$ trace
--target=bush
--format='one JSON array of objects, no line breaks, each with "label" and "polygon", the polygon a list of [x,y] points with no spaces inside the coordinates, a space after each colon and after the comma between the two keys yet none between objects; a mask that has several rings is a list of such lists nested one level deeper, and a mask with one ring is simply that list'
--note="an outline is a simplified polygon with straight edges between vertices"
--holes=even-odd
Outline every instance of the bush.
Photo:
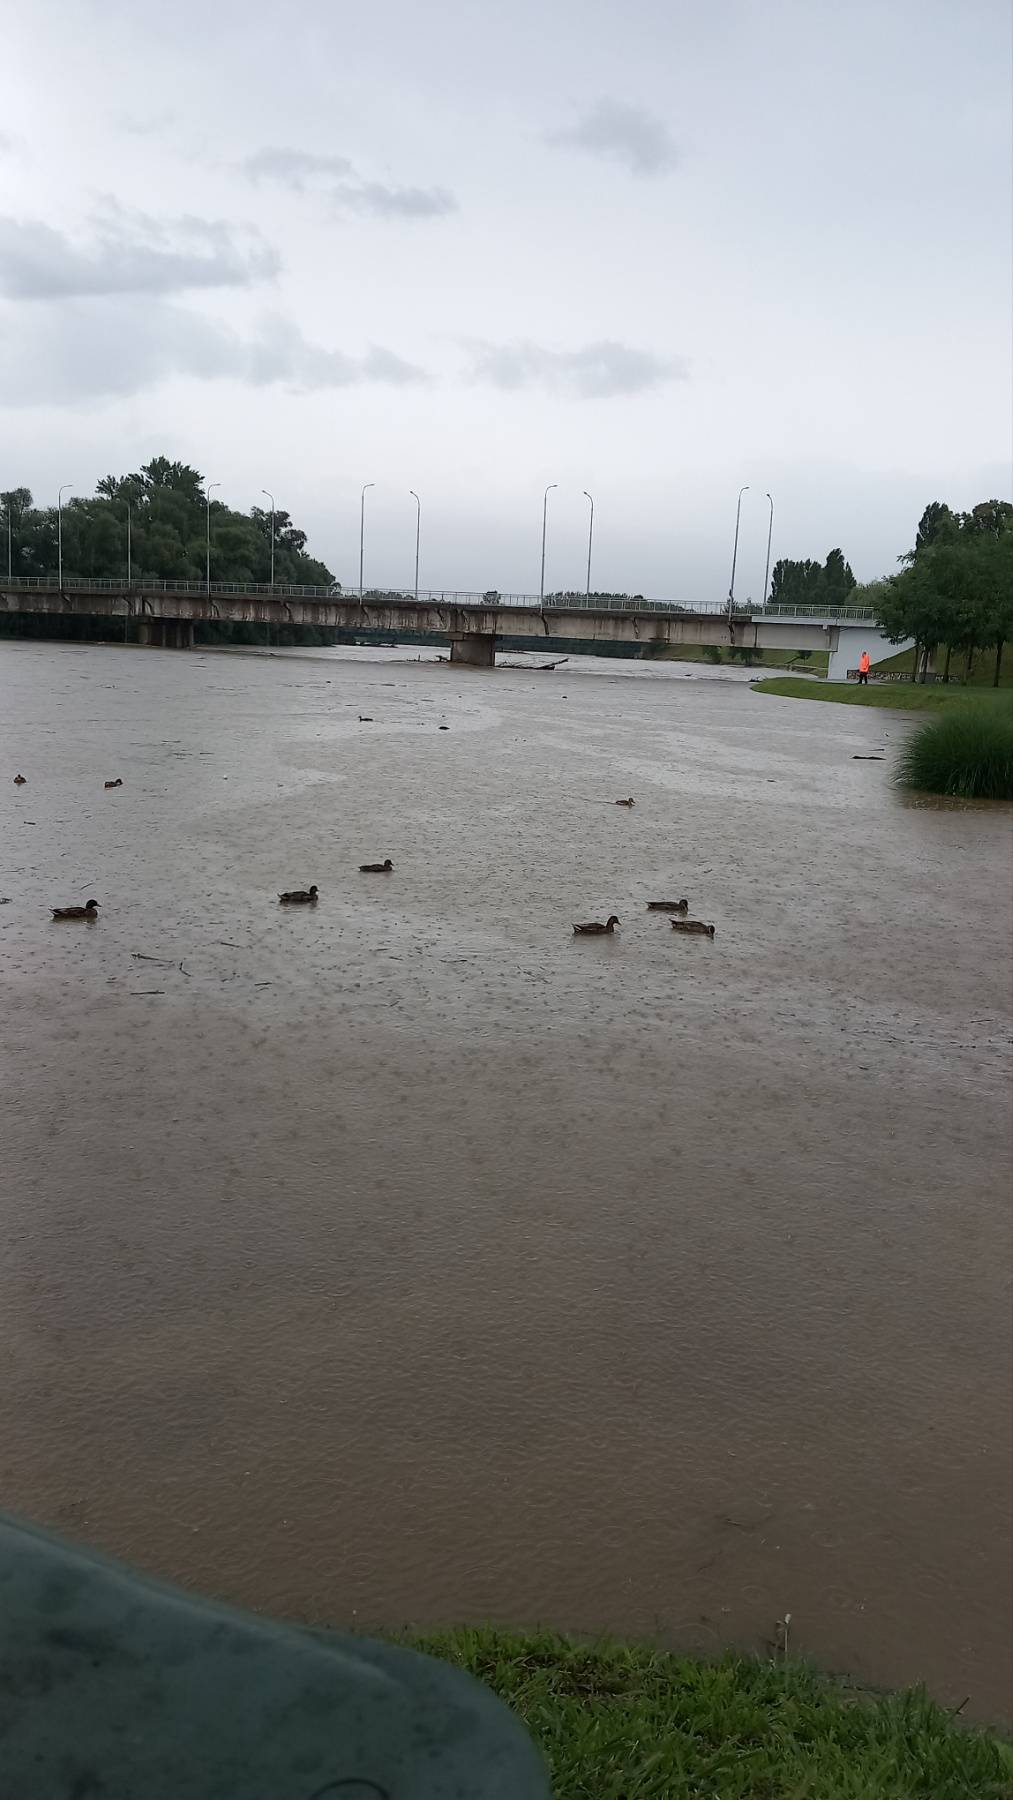
[{"label": "bush", "polygon": [[710,663],[719,665],[722,661],[722,654],[720,646],[716,645],[705,645],[703,648],[703,658]]},{"label": "bush", "polygon": [[897,778],[902,785],[919,791],[964,798],[1013,800],[1013,709],[1001,702],[943,712],[925,722],[909,738],[901,754]]}]

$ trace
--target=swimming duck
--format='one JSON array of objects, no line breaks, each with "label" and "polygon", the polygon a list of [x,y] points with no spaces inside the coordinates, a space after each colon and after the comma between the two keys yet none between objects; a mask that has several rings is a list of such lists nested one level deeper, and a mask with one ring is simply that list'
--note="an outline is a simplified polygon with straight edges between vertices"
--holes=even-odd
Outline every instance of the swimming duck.
[{"label": "swimming duck", "polygon": [[393,872],[393,866],[392,859],[388,858],[380,863],[370,863],[359,866],[359,872],[368,873],[388,873]]},{"label": "swimming duck", "polygon": [[696,920],[672,919],[670,923],[673,930],[684,934],[705,935],[713,939],[715,933],[715,928],[713,924],[709,924]]},{"label": "swimming duck", "polygon": [[25,785],[27,778],[23,777],[19,772],[14,778],[14,785]]},{"label": "swimming duck", "polygon": [[627,797],[629,798],[615,800],[615,804],[620,807],[631,808],[635,805],[635,801],[633,797]]},{"label": "swimming duck", "polygon": [[53,920],[61,920],[95,919],[99,903],[92,898],[83,906],[79,905],[60,908],[52,908]]},{"label": "swimming duck", "polygon": [[112,780],[108,780],[104,782],[104,789],[112,789],[117,788],[123,785],[122,778],[117,778]]},{"label": "swimming duck", "polygon": [[689,905],[687,898],[683,898],[676,901],[664,900],[647,902],[647,909],[662,912],[687,914]]},{"label": "swimming duck", "polygon": [[307,890],[291,890],[279,894],[279,902],[286,904],[316,904],[318,897],[318,886],[314,884]]},{"label": "swimming duck", "polygon": [[595,922],[577,923],[573,924],[573,934],[578,935],[612,935],[616,927],[620,926],[620,921],[617,916],[611,915],[605,923]]}]

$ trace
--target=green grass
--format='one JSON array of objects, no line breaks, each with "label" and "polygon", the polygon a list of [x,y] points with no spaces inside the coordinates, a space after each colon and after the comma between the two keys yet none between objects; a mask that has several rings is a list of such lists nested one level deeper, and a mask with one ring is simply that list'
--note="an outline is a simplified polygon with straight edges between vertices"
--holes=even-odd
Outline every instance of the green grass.
[{"label": "green grass", "polygon": [[902,747],[897,779],[903,786],[923,792],[969,799],[1013,800],[1013,707],[969,705],[924,720]]},{"label": "green grass", "polygon": [[956,708],[1011,708],[1011,697],[1008,691],[985,688],[970,690],[948,684],[914,684],[898,682],[861,686],[856,682],[833,683],[804,681],[789,676],[757,681],[753,686],[754,692],[818,701],[901,710],[935,711]]},{"label": "green grass", "polygon": [[797,651],[765,649],[756,653],[756,662],[746,665],[738,656],[730,657],[728,645],[718,646],[720,653],[719,663],[715,663],[709,652],[710,646],[675,643],[661,648],[651,660],[703,663],[732,668],[751,667],[755,668],[788,669],[794,668],[815,675],[825,675],[829,659],[828,651],[813,651],[807,659],[799,658]]},{"label": "green grass", "polygon": [[871,1696],[825,1679],[799,1663],[764,1662],[732,1655],[710,1662],[641,1647],[609,1643],[581,1644],[553,1635],[514,1635],[482,1627],[413,1638],[416,1647],[466,1668],[499,1694],[526,1723],[545,1755],[551,1769],[553,1800],[973,1800],[1008,1800],[1013,1793],[1013,1746],[990,1734],[968,1730],[919,1691],[888,1697]]}]

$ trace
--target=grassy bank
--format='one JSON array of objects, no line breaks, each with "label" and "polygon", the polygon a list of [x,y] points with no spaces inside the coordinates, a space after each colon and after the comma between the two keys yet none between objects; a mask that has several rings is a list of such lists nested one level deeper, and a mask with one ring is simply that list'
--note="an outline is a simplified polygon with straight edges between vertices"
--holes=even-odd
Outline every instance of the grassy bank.
[{"label": "grassy bank", "polygon": [[816,651],[800,657],[797,652],[766,649],[752,651],[747,659],[727,646],[673,644],[657,648],[652,659],[681,662],[702,663],[711,666],[766,668],[825,676],[829,660],[829,652]]},{"label": "grassy bank", "polygon": [[827,701],[850,705],[887,708],[894,710],[936,711],[958,707],[1011,707],[1010,692],[983,687],[971,689],[941,684],[916,685],[898,682],[861,686],[856,682],[834,683],[805,681],[789,676],[758,681],[753,686],[755,692],[814,701]]},{"label": "grassy bank", "polygon": [[554,1800],[778,1800],[973,1800],[1008,1800],[1013,1791],[1013,1747],[991,1735],[966,1729],[919,1692],[877,1698],[826,1680],[799,1663],[765,1662],[732,1656],[711,1662],[620,1644],[581,1645],[554,1635],[522,1635],[464,1629],[414,1639],[417,1647],[464,1667],[492,1688],[525,1721],[550,1764]]}]

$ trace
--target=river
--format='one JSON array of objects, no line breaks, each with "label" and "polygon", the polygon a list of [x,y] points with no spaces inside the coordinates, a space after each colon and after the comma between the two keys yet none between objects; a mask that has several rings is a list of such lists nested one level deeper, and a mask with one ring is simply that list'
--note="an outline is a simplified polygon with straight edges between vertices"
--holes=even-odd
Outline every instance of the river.
[{"label": "river", "polygon": [[[369,1628],[482,1620],[641,1635],[700,1651],[769,1644],[790,1612],[790,1648],[871,1684],[925,1683],[978,1719],[1010,1716],[1011,809],[909,803],[890,784],[903,715],[761,697],[723,671],[579,658],[556,669],[461,670],[401,651],[175,652],[8,641],[0,645],[4,1171],[0,1201],[0,1504],[173,1579],[262,1610]],[[714,941],[676,935],[644,902],[686,894]],[[49,906],[99,900],[98,923],[52,924]],[[614,939],[574,940],[571,920],[620,916]],[[317,908],[279,908],[277,891],[316,882]],[[357,864],[390,856],[392,876],[360,876]]]}]

